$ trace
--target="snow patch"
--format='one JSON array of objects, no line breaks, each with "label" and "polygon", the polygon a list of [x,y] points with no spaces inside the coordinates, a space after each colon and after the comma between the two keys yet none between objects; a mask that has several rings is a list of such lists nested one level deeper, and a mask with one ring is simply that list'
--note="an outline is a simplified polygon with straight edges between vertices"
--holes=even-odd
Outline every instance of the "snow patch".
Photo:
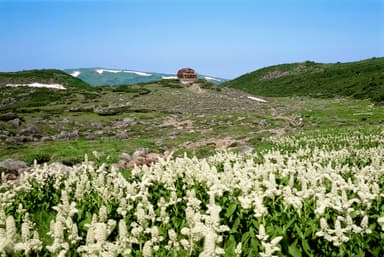
[{"label": "snow patch", "polygon": [[218,82],[222,81],[222,80],[210,77],[207,77],[206,75],[205,79],[207,80],[211,80],[220,81]]},{"label": "snow patch", "polygon": [[162,79],[166,79],[164,80],[169,79],[177,79],[177,76],[162,76]]},{"label": "snow patch", "polygon": [[131,73],[141,76],[151,76],[153,75],[148,73],[136,71],[124,70],[120,70],[104,69],[96,69],[96,72],[99,74],[103,74],[105,72],[116,73],[120,73],[122,72],[127,73]]},{"label": "snow patch", "polygon": [[96,69],[96,72],[100,74],[105,73],[103,72],[118,73],[123,72],[120,70],[116,70],[106,69]]},{"label": "snow patch", "polygon": [[81,74],[80,71],[75,71],[70,74],[70,75],[74,77],[77,77]]},{"label": "snow patch", "polygon": [[35,83],[32,83],[28,84],[7,84],[4,86],[9,87],[29,87],[42,88],[46,88],[59,89],[64,90],[66,89],[63,85],[59,84],[51,84]]},{"label": "snow patch", "polygon": [[137,75],[144,76],[152,76],[152,74],[142,72],[134,71],[130,71],[126,70],[122,72],[129,73],[133,73]]},{"label": "snow patch", "polygon": [[267,101],[263,99],[257,97],[249,96],[246,98],[257,101],[258,102],[266,103]]}]

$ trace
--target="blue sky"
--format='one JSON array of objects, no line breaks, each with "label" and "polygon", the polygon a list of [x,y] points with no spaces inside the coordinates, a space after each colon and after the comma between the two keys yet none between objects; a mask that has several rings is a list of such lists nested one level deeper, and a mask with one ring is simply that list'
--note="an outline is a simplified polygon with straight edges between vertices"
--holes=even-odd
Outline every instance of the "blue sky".
[{"label": "blue sky", "polygon": [[12,71],[36,68],[69,68],[92,67],[121,68],[155,72],[174,73],[181,67],[193,67],[200,73],[227,78],[232,78],[265,66],[276,64],[310,60],[318,62],[348,62],[373,57],[384,56],[384,0],[197,0],[85,0],[81,1],[69,0],[36,1],[32,0],[0,0],[0,71]]}]

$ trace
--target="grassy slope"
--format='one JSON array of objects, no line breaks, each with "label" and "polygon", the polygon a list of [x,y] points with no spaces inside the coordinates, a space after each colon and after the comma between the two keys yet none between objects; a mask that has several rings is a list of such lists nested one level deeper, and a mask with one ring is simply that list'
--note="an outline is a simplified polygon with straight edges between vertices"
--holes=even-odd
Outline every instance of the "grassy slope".
[{"label": "grassy slope", "polygon": [[361,99],[368,98],[378,102],[384,102],[384,58],[374,58],[357,62],[329,64],[323,64],[311,62],[285,64],[268,67],[249,73],[223,84],[225,86],[239,89],[252,94],[264,96],[305,96],[320,97],[351,96]]},{"label": "grassy slope", "polygon": [[61,84],[66,87],[79,88],[86,88],[90,86],[83,81],[77,78],[75,78],[62,71],[58,70],[50,69],[45,69],[43,70],[31,70],[15,72],[0,72],[0,86],[8,84],[20,84],[35,83],[33,82],[52,84],[54,83]]}]

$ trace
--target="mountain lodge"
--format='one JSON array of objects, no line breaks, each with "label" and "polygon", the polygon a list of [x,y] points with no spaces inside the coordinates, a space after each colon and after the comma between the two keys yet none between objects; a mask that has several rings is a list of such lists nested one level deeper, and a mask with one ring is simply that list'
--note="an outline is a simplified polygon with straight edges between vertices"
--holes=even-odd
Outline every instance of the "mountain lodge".
[{"label": "mountain lodge", "polygon": [[197,74],[194,69],[188,68],[181,68],[177,73],[177,78],[181,81],[179,82],[186,83],[190,83],[194,82],[197,78]]}]

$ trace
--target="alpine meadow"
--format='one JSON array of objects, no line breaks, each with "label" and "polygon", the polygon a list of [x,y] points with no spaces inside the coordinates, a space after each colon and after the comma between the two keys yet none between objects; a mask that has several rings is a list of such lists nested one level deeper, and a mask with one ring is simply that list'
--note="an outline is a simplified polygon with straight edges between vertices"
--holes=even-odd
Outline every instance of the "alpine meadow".
[{"label": "alpine meadow", "polygon": [[89,257],[246,257],[371,257],[384,257],[384,58],[382,21],[384,6],[380,0],[300,1],[200,0],[124,1],[116,0],[20,1],[0,0],[0,33],[0,188],[0,257],[61,257],[80,256]]}]

